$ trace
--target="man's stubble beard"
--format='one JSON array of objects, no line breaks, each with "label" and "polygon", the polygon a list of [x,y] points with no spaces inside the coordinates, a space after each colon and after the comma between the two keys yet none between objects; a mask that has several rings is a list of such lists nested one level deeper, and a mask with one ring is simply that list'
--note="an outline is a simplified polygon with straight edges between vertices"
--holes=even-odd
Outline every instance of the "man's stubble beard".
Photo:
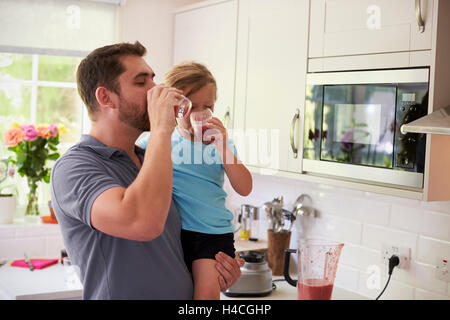
[{"label": "man's stubble beard", "polygon": [[144,106],[144,110],[142,112],[138,104],[129,102],[124,99],[120,96],[119,99],[119,120],[128,125],[143,132],[146,131],[150,131],[150,125],[147,107],[147,105]]}]

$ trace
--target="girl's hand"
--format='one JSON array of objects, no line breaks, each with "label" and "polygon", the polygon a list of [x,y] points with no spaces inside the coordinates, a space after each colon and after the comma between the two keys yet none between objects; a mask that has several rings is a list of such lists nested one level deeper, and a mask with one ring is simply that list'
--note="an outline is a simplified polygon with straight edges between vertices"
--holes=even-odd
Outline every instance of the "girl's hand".
[{"label": "girl's hand", "polygon": [[205,132],[204,136],[204,140],[208,141],[212,141],[216,147],[222,154],[226,149],[228,145],[228,139],[227,130],[224,126],[220,119],[214,117],[207,121],[207,128],[208,128]]}]

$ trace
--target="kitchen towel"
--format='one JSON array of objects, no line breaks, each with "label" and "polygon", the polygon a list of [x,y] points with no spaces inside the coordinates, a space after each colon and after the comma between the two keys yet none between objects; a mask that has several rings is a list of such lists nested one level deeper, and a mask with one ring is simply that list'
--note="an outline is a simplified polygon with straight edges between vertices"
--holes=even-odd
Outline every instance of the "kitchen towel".
[{"label": "kitchen towel", "polygon": [[[42,269],[58,262],[58,259],[30,259],[30,260],[32,264],[35,269]],[[29,268],[28,264],[27,263],[24,259],[20,260],[16,260],[11,263],[11,266]]]}]

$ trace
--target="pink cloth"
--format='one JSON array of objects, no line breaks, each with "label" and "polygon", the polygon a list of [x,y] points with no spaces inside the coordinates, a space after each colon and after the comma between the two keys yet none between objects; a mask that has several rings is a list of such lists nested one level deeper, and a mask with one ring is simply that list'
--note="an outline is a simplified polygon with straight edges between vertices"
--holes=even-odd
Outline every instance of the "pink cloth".
[{"label": "pink cloth", "polygon": [[[36,269],[42,269],[49,266],[57,263],[59,259],[30,259],[31,262],[35,270]],[[29,266],[26,261],[23,259],[21,260],[16,260],[11,263],[11,266],[29,268]]]}]

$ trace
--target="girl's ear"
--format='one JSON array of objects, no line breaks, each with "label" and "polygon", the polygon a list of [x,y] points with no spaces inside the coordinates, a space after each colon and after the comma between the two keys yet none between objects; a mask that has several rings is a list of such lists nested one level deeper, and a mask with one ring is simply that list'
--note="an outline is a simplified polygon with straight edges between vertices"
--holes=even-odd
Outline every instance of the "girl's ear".
[{"label": "girl's ear", "polygon": [[101,86],[97,88],[95,92],[96,99],[100,107],[113,108],[115,108],[111,95],[113,93],[106,88]]}]

